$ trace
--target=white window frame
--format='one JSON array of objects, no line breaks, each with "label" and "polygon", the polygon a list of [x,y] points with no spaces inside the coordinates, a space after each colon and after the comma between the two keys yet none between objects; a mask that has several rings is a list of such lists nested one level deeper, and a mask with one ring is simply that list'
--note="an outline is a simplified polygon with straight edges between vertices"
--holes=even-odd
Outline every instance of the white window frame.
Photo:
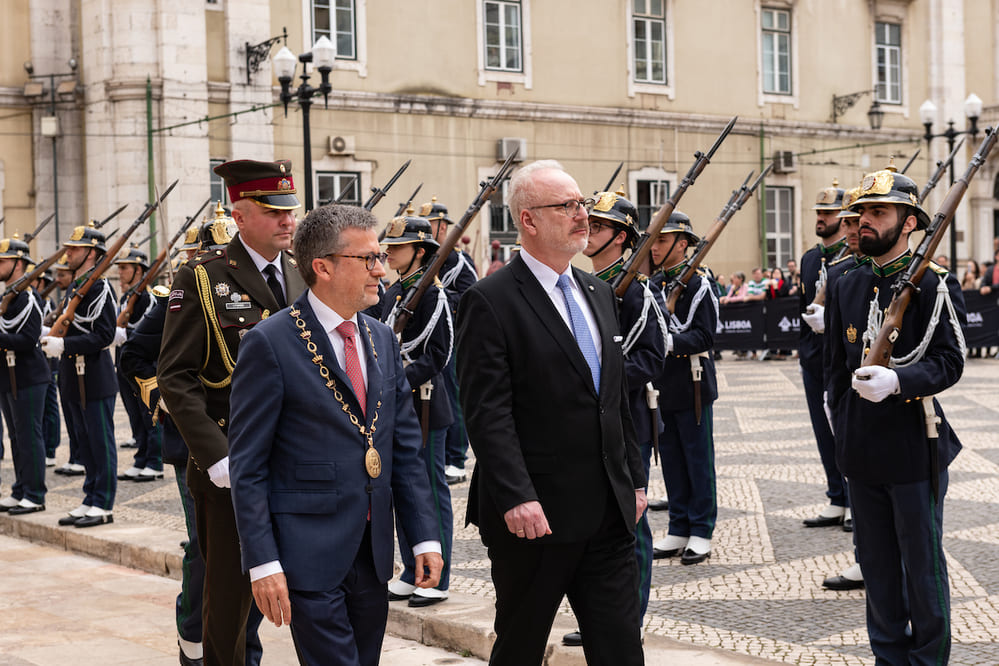
[{"label": "white window frame", "polygon": [[[901,105],[903,101],[902,60],[902,27],[899,23],[884,21],[876,21],[874,25],[875,39],[874,52],[875,86],[878,103],[897,105]],[[898,44],[890,44],[881,41],[892,28],[896,29],[898,33]],[[880,75],[880,63],[883,57],[885,61],[885,77],[883,81]],[[889,91],[897,85],[897,96],[892,96]],[[891,55],[895,55],[895,65],[890,64]],[[885,94],[881,94],[884,87]]]},{"label": "white window frame", "polygon": [[[355,56],[354,60],[345,60],[337,58],[334,63],[334,70],[353,71],[361,78],[366,78],[368,74],[367,31],[366,6],[368,0],[353,0],[354,6]],[[303,34],[311,38],[311,42],[302,47],[310,49],[315,40],[313,22],[313,0],[302,0]],[[335,7],[335,0],[329,0],[330,4]]]},{"label": "white window frame", "polygon": [[871,32],[870,41],[872,50],[871,65],[871,74],[872,88],[876,87],[878,79],[876,50],[877,46],[876,27],[877,23],[892,23],[900,26],[900,41],[902,46],[900,55],[901,81],[901,101],[897,103],[879,101],[882,110],[887,114],[895,114],[905,119],[910,118],[909,101],[909,55],[905,45],[914,43],[907,19],[908,5],[907,0],[878,0],[875,13],[869,28]]},{"label": "white window frame", "polygon": [[363,205],[364,190],[361,189],[361,173],[358,171],[334,171],[322,170],[316,172],[316,185],[315,189],[316,197],[316,205],[323,205],[319,196],[320,190],[320,181],[322,177],[333,177],[334,181],[334,193],[331,199],[328,203],[332,203],[342,192],[345,185],[350,185],[356,177],[356,183],[357,193],[359,198],[356,202],[353,200],[345,201],[346,205]]},{"label": "white window frame", "polygon": [[634,69],[635,63],[634,5],[633,0],[626,0],[626,16],[625,33],[627,37],[626,48],[627,66],[627,93],[629,97],[634,97],[638,94],[653,94],[667,96],[670,100],[675,99],[674,40],[674,0],[663,0],[664,7],[665,39],[665,72],[666,80],[665,84],[636,81]]},{"label": "white window frame", "polygon": [[641,169],[629,171],[627,180],[628,184],[628,189],[626,193],[631,201],[638,207],[638,185],[639,181],[660,181],[668,183],[670,193],[674,192],[678,186],[679,180],[676,172],[668,172],[659,167],[644,167]]},{"label": "white window frame", "polygon": [[[210,193],[212,188],[217,184],[221,189],[221,202],[224,207],[230,205],[228,191],[223,178],[214,172],[214,168],[224,163],[227,160],[219,158],[211,158],[209,162]],[[210,204],[211,210],[214,210],[214,205],[219,199],[212,197]]]},{"label": "white window frame", "polygon": [[[798,259],[795,247],[795,226],[797,222],[795,215],[797,188],[787,184],[776,185],[766,184],[766,191],[764,213],[764,227],[765,231],[763,252],[765,256],[761,257],[763,265],[783,267],[788,259]],[[778,209],[775,191],[787,192],[787,200],[786,209]],[[774,263],[771,264],[769,254],[769,244],[771,240],[775,240],[775,250]],[[770,231],[769,219],[772,210],[775,217],[774,232]],[[777,217],[785,213],[788,217],[785,225],[780,225],[781,219]]]},{"label": "white window frame", "polygon": [[484,5],[487,0],[476,0],[476,25],[478,86],[485,86],[488,82],[511,83],[522,84],[525,89],[532,89],[533,83],[532,48],[531,25],[531,0],[519,0],[521,15],[521,57],[522,71],[517,72],[492,69],[487,69],[485,63],[485,26]]},{"label": "white window frame", "polygon": [[[313,192],[318,194],[318,176],[319,172],[328,173],[360,173],[359,194],[363,202],[365,195],[371,186],[373,176],[374,162],[356,159],[352,156],[337,155],[335,156],[327,154],[317,160],[314,152],[313,157]],[[304,187],[300,185],[298,190],[304,193]]]},{"label": "white window frame", "polygon": [[[800,67],[795,66],[800,63],[798,43],[799,27],[799,13],[794,6],[797,0],[768,0],[764,3],[760,0],[756,0],[755,6],[756,16],[756,42],[758,85],[758,107],[767,104],[789,104],[795,109],[799,108],[801,88],[799,78]],[[763,30],[762,15],[764,10],[775,10],[788,12],[790,16],[790,80],[791,90],[790,94],[765,92],[763,84]]]}]

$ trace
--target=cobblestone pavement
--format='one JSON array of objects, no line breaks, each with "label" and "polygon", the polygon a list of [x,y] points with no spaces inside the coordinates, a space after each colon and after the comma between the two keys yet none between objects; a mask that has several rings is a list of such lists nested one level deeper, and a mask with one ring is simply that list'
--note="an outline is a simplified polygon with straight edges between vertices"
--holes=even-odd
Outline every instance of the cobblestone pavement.
[{"label": "cobblestone pavement", "polygon": [[[681,566],[674,559],[655,562],[652,593],[645,631],[691,644],[796,664],[873,664],[865,629],[864,591],[832,592],[821,589],[821,581],[852,564],[852,537],[837,528],[805,529],[800,522],[825,506],[824,478],[810,428],[796,361],[737,361],[729,354],[718,364],[720,397],[714,410],[719,515],[710,559],[701,565]],[[971,359],[959,384],[939,397],[965,448],[952,465],[945,511],[945,543],[951,582],[953,644],[951,664],[999,664],[999,406],[993,397],[999,370],[999,361]],[[182,532],[184,526],[172,473],[168,468],[165,480],[145,484],[119,483],[115,520],[142,522]],[[452,486],[456,527],[452,590],[492,598],[488,561],[475,529],[463,527],[468,483]],[[81,481],[49,474],[48,514],[54,518],[79,504]],[[655,539],[666,535],[667,517],[661,513],[650,513]],[[665,495],[660,469],[653,469],[649,496]],[[127,437],[127,422],[119,402],[116,419],[119,442]],[[2,463],[3,495],[13,473],[8,456]],[[131,464],[131,451],[121,449],[118,464],[122,471]],[[60,465],[68,454],[63,445],[56,454]]]}]

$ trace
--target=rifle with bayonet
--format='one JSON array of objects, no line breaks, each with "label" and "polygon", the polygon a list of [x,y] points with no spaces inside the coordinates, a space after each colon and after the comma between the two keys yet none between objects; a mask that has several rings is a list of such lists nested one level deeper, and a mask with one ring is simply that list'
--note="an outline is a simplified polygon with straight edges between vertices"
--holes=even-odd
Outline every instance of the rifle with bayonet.
[{"label": "rifle with bayonet", "polygon": [[94,228],[100,229],[106,224],[113,219],[124,210],[127,206],[127,204],[123,205],[101,221],[94,224]]},{"label": "rifle with bayonet", "polygon": [[46,218],[31,232],[25,235],[23,239],[24,243],[30,243],[47,225],[51,220],[55,218],[55,213],[52,213]]},{"label": "rifle with bayonet", "polygon": [[411,318],[423,295],[436,279],[447,258],[454,249],[469,225],[481,208],[497,191],[510,172],[519,149],[515,148],[494,176],[488,181],[482,183],[479,192],[462,217],[451,229],[436,253],[434,259],[414,286],[410,288],[406,294],[401,297],[394,310],[395,317],[393,327],[396,334],[400,335]]},{"label": "rifle with bayonet", "polygon": [[125,327],[129,321],[139,298],[158,276],[168,259],[169,251],[184,235],[189,227],[196,221],[199,214],[210,201],[209,198],[194,215],[188,217],[166,246],[160,250],[156,259],[141,281],[127,290],[123,296],[125,303],[121,309],[116,321],[116,327]]},{"label": "rifle with bayonet", "polygon": [[116,258],[118,253],[127,241],[130,235],[142,225],[176,186],[179,180],[175,180],[157,200],[151,203],[147,203],[144,210],[113,245],[108,248],[104,255],[81,286],[77,288],[58,319],[53,324],[48,336],[53,337],[64,337],[69,330],[69,326],[74,319],[77,307],[93,285],[103,274]]},{"label": "rifle with bayonet", "polygon": [[352,186],[357,185],[359,186],[358,180],[359,180],[357,176],[354,176],[348,185],[348,186],[343,188],[338,196],[334,199],[332,203],[337,204],[341,204],[343,201],[351,191],[353,189]]},{"label": "rifle with bayonet", "polygon": [[[398,217],[404,214],[411,204],[422,187],[423,183],[421,182],[414,191],[407,201],[400,204],[394,217]],[[386,225],[379,234],[378,241],[380,244],[384,239],[388,229],[388,225]]]},{"label": "rifle with bayonet", "polygon": [[33,269],[8,285],[5,290],[0,305],[0,317],[4,314],[18,294],[30,287],[39,276],[40,276],[62,256],[65,251],[61,249],[47,258]]},{"label": "rifle with bayonet", "polygon": [[706,154],[698,150],[695,154],[695,161],[678,187],[654,215],[647,230],[647,236],[640,246],[633,252],[625,262],[621,272],[612,280],[611,284],[618,298],[622,298],[648,257],[654,242],[685,192],[694,182],[710,161],[711,158],[734,127],[737,117],[733,117],[723,130],[711,148]]},{"label": "rifle with bayonet", "polygon": [[624,163],[622,160],[619,164],[611,176],[606,186],[602,191],[610,191],[618,175],[623,167]]},{"label": "rifle with bayonet", "polygon": [[408,167],[412,160],[407,160],[395,173],[385,186],[381,188],[371,186],[372,196],[361,206],[366,210],[371,211],[386,194],[396,181]]},{"label": "rifle with bayonet", "polygon": [[900,173],[904,175],[917,158],[921,151],[918,147],[906,164],[900,172]]},{"label": "rifle with bayonet", "polygon": [[922,203],[928,195],[934,188],[943,174],[951,164],[965,141],[963,136],[956,145],[946,160],[936,162],[937,168],[925,184],[918,198],[919,203]]}]

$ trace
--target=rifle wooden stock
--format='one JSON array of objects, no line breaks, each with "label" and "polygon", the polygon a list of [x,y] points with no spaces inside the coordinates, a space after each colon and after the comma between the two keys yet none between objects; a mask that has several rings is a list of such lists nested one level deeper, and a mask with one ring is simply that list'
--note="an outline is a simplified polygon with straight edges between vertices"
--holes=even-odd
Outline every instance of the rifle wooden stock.
[{"label": "rifle wooden stock", "polygon": [[144,211],[121,235],[112,246],[108,248],[101,260],[91,272],[88,278],[76,291],[52,326],[49,335],[53,337],[64,337],[68,331],[70,325],[75,317],[77,307],[93,285],[103,274],[112,263],[131,234],[141,226],[175,187],[180,180],[175,180],[159,198],[154,203],[147,203]]},{"label": "rifle wooden stock", "polygon": [[626,260],[622,270],[611,283],[618,298],[622,298],[630,284],[634,279],[650,253],[652,245],[687,189],[693,184],[732,129],[737,120],[737,116],[732,118],[706,155],[698,150],[695,154],[695,161],[677,188],[670,197],[654,215],[647,230],[647,236],[640,246]]},{"label": "rifle wooden stock", "polygon": [[467,228],[482,207],[496,192],[511,170],[519,148],[515,148],[494,176],[482,185],[479,192],[462,217],[453,227],[438,250],[433,261],[417,282],[403,297],[399,302],[393,329],[397,335],[401,334],[424,294],[436,279],[447,258],[454,249]]},{"label": "rifle wooden stock", "polygon": [[774,167],[772,161],[751,185],[746,186],[753,174],[752,170],[739,189],[735,190],[710,229],[700,241],[691,257],[686,261],[683,269],[674,281],[669,285],[665,300],[666,307],[670,314],[675,313],[676,306],[680,296],[686,286],[696,273],[704,259],[735,213],[739,211],[744,204]]},{"label": "rifle wooden stock", "polygon": [[902,327],[904,314],[918,288],[927,268],[963,197],[972,179],[996,143],[997,136],[993,128],[987,128],[985,137],[963,175],[952,185],[939,209],[930,224],[923,239],[915,251],[906,271],[893,286],[894,294],[877,337],[862,361],[861,366],[878,365],[888,367],[894,346]]},{"label": "rifle wooden stock", "polygon": [[47,258],[30,272],[8,285],[0,302],[0,317],[4,314],[18,294],[30,287],[35,280],[40,276],[61,257],[64,251],[61,249]]}]

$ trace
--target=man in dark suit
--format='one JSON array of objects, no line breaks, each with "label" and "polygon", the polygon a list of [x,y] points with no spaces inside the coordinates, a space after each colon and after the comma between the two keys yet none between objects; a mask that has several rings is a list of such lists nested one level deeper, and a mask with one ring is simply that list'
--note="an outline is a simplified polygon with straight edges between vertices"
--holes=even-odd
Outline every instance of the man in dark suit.
[{"label": "man in dark suit", "polygon": [[360,312],[378,299],[378,280],[384,274],[373,214],[355,207],[327,206],[312,211],[298,228],[294,243],[301,273],[309,288],[292,306],[254,328],[245,338],[232,383],[230,443],[232,493],[242,552],[243,568],[249,572],[257,605],[274,624],[289,623],[301,663],[327,665],[377,665],[388,612],[387,582],[393,571],[393,504],[416,560],[415,584],[423,589],[437,585],[442,563],[428,479],[419,453],[422,439],[399,349],[392,330]]},{"label": "man in dark suit", "polygon": [[305,290],[294,260],[286,251],[290,248],[295,225],[293,210],[298,207],[289,161],[263,162],[240,160],[216,166],[215,172],[224,178],[233,207],[232,216],[239,233],[225,248],[200,254],[178,270],[169,296],[161,352],[157,369],[158,385],[168,410],[191,452],[186,478],[196,506],[196,522],[206,569],[203,615],[203,645],[205,666],[244,664],[247,622],[253,602],[248,579],[241,570],[238,538],[229,490],[228,441],[230,382],[242,336],[255,325],[286,306]]},{"label": "man in dark suit", "polygon": [[462,298],[458,318],[457,365],[461,400],[477,462],[470,485],[467,520],[477,525],[491,561],[496,597],[495,641],[491,664],[541,664],[554,615],[567,595],[579,622],[588,664],[643,664],[639,624],[634,528],[645,507],[646,478],[630,414],[614,293],[605,282],[570,265],[570,260],[588,245],[588,212],[577,183],[556,161],[540,161],[523,168],[511,179],[509,205],[521,235],[522,251],[508,265],[471,287]]}]

